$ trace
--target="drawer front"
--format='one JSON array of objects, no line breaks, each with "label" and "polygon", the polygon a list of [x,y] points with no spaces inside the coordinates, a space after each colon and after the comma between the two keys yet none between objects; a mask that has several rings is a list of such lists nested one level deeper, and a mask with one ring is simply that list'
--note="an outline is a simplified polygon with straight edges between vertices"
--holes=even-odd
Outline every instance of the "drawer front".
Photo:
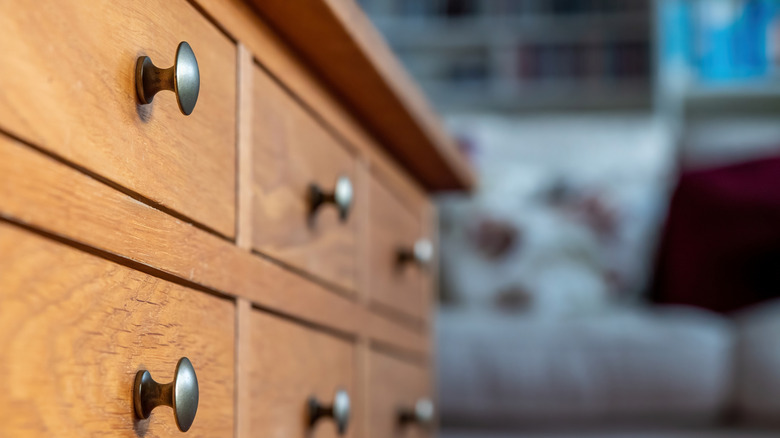
[{"label": "drawer front", "polygon": [[179,286],[48,240],[10,225],[0,223],[0,339],[0,373],[4,380],[0,401],[0,437],[41,436],[74,437],[115,437],[181,437],[170,408],[158,406],[147,420],[135,420],[132,389],[137,370],[149,370],[153,378],[161,383],[171,382],[179,358],[185,356],[191,360],[199,382],[199,406],[188,437],[231,437],[233,432],[234,407],[234,307],[231,302]]},{"label": "drawer front", "polygon": [[353,344],[344,340],[256,310],[251,319],[251,429],[256,436],[272,438],[307,437],[326,438],[338,436],[335,424],[331,418],[321,418],[309,435],[308,416],[308,400],[312,395],[324,403],[331,404],[336,390],[345,389],[351,398],[351,417],[346,436],[354,436],[359,413],[356,409],[354,366],[357,360]]},{"label": "drawer front", "polygon": [[419,319],[426,319],[429,307],[430,291],[427,287],[427,269],[413,263],[399,263],[399,251],[407,250],[413,247],[414,243],[423,237],[421,214],[415,215],[404,205],[378,180],[372,178],[370,187],[369,244],[370,249],[369,270],[369,291],[372,301]]},{"label": "drawer front", "polygon": [[363,204],[359,198],[353,199],[352,207],[345,222],[341,222],[336,205],[324,204],[310,216],[310,184],[314,183],[326,191],[332,191],[338,178],[346,175],[354,185],[356,161],[324,128],[265,73],[256,67],[254,76],[253,139],[252,159],[253,165],[253,248],[261,252],[349,291],[355,290],[356,226]]},{"label": "drawer front", "polygon": [[[0,83],[4,84],[0,104],[0,127],[19,137],[227,236],[234,235],[236,64],[236,47],[185,0],[155,0],[140,2],[129,0],[43,0],[32,7],[25,1],[0,1],[0,27],[6,36],[0,39],[4,60],[0,65]],[[150,105],[138,105],[135,86],[136,59],[145,54],[160,68],[172,67],[177,45],[186,40],[195,52],[200,74],[200,93],[193,114],[185,117],[179,110],[174,93],[167,91],[159,92]]]},{"label": "drawer front", "polygon": [[413,364],[380,352],[372,351],[369,357],[369,386],[370,396],[368,417],[369,421],[370,438],[417,438],[433,436],[433,426],[424,427],[413,423],[402,424],[398,417],[401,411],[413,409],[416,402],[422,399],[431,399],[431,389],[428,370],[419,365]]}]

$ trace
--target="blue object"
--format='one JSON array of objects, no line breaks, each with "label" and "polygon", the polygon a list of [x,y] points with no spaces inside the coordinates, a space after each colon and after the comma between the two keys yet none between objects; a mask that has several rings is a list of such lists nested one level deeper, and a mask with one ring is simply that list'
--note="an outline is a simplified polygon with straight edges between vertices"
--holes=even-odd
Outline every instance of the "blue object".
[{"label": "blue object", "polygon": [[662,67],[680,63],[685,64],[701,81],[723,83],[765,78],[772,71],[772,60],[768,52],[772,26],[780,11],[780,0],[666,0],[661,3],[659,18],[661,25],[661,47],[660,54]]}]

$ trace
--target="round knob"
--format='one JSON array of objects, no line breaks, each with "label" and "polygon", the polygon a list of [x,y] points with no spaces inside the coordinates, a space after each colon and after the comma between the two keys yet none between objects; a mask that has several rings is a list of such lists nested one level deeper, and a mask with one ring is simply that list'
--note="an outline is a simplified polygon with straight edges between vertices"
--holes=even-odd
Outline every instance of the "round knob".
[{"label": "round knob", "polygon": [[177,362],[174,379],[171,383],[161,384],[153,380],[149,371],[139,371],[136,376],[134,387],[134,406],[136,415],[142,419],[148,418],[155,407],[163,405],[173,407],[175,421],[180,431],[185,432],[192,426],[197,410],[199,398],[199,392],[197,378],[193,367],[188,358],[184,357]]},{"label": "round knob", "polygon": [[310,205],[310,214],[312,217],[321,206],[328,203],[333,204],[338,208],[340,220],[343,222],[347,220],[353,201],[353,189],[351,181],[347,176],[342,176],[337,179],[333,192],[327,192],[313,182],[309,187]]},{"label": "round knob", "polygon": [[336,424],[339,435],[344,435],[348,426],[350,415],[350,399],[348,393],[344,390],[339,390],[335,393],[332,405],[324,405],[314,396],[310,397],[309,402],[309,425],[313,426],[320,418],[327,417],[333,418]]},{"label": "round knob", "polygon": [[408,408],[399,410],[399,423],[402,425],[413,423],[423,426],[430,426],[433,422],[435,411],[432,401],[426,398],[418,400],[415,404],[413,409]]},{"label": "round knob", "polygon": [[433,244],[427,239],[418,239],[411,248],[403,248],[398,250],[398,262],[402,265],[411,262],[415,263],[419,266],[424,267],[428,266],[432,262],[434,254]]},{"label": "round knob", "polygon": [[181,112],[186,115],[191,115],[198,98],[200,82],[198,63],[192,50],[187,42],[181,42],[177,48],[174,65],[167,69],[161,69],[155,66],[148,56],[138,57],[136,65],[136,89],[139,101],[143,104],[151,103],[156,93],[163,90],[174,91]]}]

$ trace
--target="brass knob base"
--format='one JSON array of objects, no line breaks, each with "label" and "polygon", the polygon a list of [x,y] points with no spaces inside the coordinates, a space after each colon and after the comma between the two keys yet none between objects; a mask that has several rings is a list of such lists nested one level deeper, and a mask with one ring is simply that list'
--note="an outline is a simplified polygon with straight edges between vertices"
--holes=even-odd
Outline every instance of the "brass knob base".
[{"label": "brass knob base", "polygon": [[174,68],[162,69],[156,67],[148,56],[143,56],[138,58],[136,66],[136,91],[140,103],[145,104],[150,104],[157,93],[164,90],[169,90],[173,91],[173,80]]},{"label": "brass knob base", "polygon": [[153,380],[149,371],[139,371],[136,375],[134,386],[134,405],[136,416],[141,419],[147,419],[155,407],[162,405],[172,407],[172,390],[173,384],[160,384]]}]

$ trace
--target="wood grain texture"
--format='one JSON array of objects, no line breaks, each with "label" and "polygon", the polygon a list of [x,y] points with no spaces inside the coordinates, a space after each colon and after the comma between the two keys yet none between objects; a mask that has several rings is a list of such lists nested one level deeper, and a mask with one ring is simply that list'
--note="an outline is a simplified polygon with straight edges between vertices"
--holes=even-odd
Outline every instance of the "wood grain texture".
[{"label": "wood grain texture", "polygon": [[[432,354],[431,343],[433,340],[427,327],[422,330],[418,327],[412,327],[408,324],[400,323],[397,318],[389,318],[380,313],[369,312],[362,328],[364,334],[371,340],[372,344],[381,345],[403,350],[409,354],[420,356],[426,358]],[[426,320],[426,325],[430,322]]]},{"label": "wood grain texture", "polygon": [[403,201],[415,209],[427,201],[426,196],[415,176],[402,169],[395,160],[389,150],[366,129],[335,92],[324,83],[321,77],[311,70],[307,64],[243,0],[194,0],[200,7],[223,26],[224,30],[248,48],[263,67],[269,71],[294,94],[341,135],[346,143],[359,152],[362,157],[368,160],[373,172],[378,174],[400,193]]},{"label": "wood grain texture", "polygon": [[200,398],[197,416],[187,436],[200,437],[231,437],[233,432],[234,386],[234,306],[230,301],[179,286],[71,248],[5,223],[0,223],[0,349],[0,369],[4,382],[0,397],[0,437],[106,437],[180,437],[170,408],[156,408],[148,420],[134,420],[132,390],[136,371],[147,368],[155,380],[164,383],[171,381],[178,358],[185,356],[191,360],[199,380]]},{"label": "wood grain texture", "polygon": [[253,311],[250,302],[244,298],[236,298],[236,305],[236,420],[236,438],[249,438],[253,437],[251,418],[253,414],[251,395],[252,375],[252,315]]},{"label": "wood grain texture", "polygon": [[[274,438],[305,437],[334,438],[338,436],[334,422],[329,419],[321,419],[310,432],[307,422],[307,399],[313,395],[329,405],[336,390],[343,389],[353,396],[356,391],[356,376],[354,371],[356,356],[353,344],[345,340],[307,328],[269,314],[258,311],[252,314],[252,369],[251,373],[252,411],[252,429],[255,436]],[[351,414],[353,421],[363,414],[353,402]],[[355,436],[349,426],[346,437]]]},{"label": "wood grain texture", "polygon": [[346,333],[357,333],[365,327],[372,335],[401,348],[424,355],[428,352],[418,348],[427,343],[427,335],[387,321],[381,316],[373,315],[357,303],[246,251],[226,241],[142,203],[0,134],[0,217],[29,225],[109,253],[114,254],[229,295],[246,298],[257,305]]},{"label": "wood grain texture", "polygon": [[433,431],[423,429],[414,425],[399,427],[397,420],[398,410],[413,407],[417,400],[421,398],[428,398],[432,400],[430,370],[378,351],[371,351],[369,355],[369,386],[371,390],[368,417],[370,433],[368,438],[418,438],[434,436]]},{"label": "wood grain texture", "polygon": [[[440,280],[440,247],[439,219],[437,207],[434,203],[430,202],[421,211],[421,217],[423,230],[422,233],[431,241],[434,251],[432,260],[425,270],[425,278],[423,282],[424,299],[421,308],[424,315],[433,315],[439,301],[440,289],[439,278]],[[432,330],[433,321],[428,324],[428,331]],[[429,337],[430,342],[434,341],[433,337]]]},{"label": "wood grain texture", "polygon": [[353,302],[322,287],[256,256],[226,241],[137,201],[103,184],[5,137],[0,138],[0,193],[0,210],[3,216],[67,237],[73,240],[156,268],[176,276],[228,294],[245,297],[254,302],[278,311],[295,315],[348,332],[354,332],[360,323],[351,317],[355,307]]},{"label": "wood grain texture", "polygon": [[[233,236],[235,225],[235,153],[236,61],[235,46],[185,0],[155,0],[144,2],[121,0],[76,1],[44,0],[32,7],[24,1],[0,1],[0,27],[8,37],[0,39],[4,60],[0,67],[0,126],[10,132],[210,228],[226,236]],[[135,63],[139,56],[147,54],[158,67],[166,68],[172,65],[179,41],[189,41],[198,60],[201,82],[198,102],[191,117],[180,114],[173,92],[160,92],[151,105],[138,105],[135,88]]]},{"label": "wood grain texture", "polygon": [[328,0],[297,2],[282,0],[251,0],[260,13],[304,58],[345,101],[357,111],[358,117],[377,135],[403,166],[408,169],[428,190],[461,190],[470,188],[475,180],[470,168],[421,92],[413,82],[382,38],[354,1]]},{"label": "wood grain texture", "polygon": [[358,300],[362,306],[368,306],[370,298],[369,292],[370,288],[369,266],[370,244],[370,230],[372,226],[370,222],[371,201],[371,182],[370,165],[367,159],[362,159],[358,164],[356,171],[356,178],[355,193],[356,199],[360,200],[362,208],[357,213],[361,215],[357,220],[358,225],[357,234],[356,250],[357,256],[357,278]]},{"label": "wood grain texture", "polygon": [[[357,384],[357,388],[352,401],[358,411],[366,414],[369,410],[369,401],[372,393],[369,384],[369,364],[370,342],[366,336],[360,336],[356,342],[356,358],[355,373]],[[366,437],[370,435],[368,427],[368,422],[367,415],[363,414],[353,420],[353,436]]]},{"label": "wood grain texture", "polygon": [[267,75],[260,68],[256,68],[253,84],[254,100],[252,124],[254,130],[252,158],[253,190],[253,246],[256,250],[323,279],[349,291],[354,291],[356,286],[356,222],[360,218],[363,200],[356,196],[347,222],[340,222],[335,205],[324,205],[310,221],[309,212],[309,184],[314,183],[326,191],[332,191],[336,181],[341,176],[347,176],[355,184],[355,159],[329,133]]},{"label": "wood grain texture", "polygon": [[404,313],[419,320],[427,320],[429,308],[426,302],[430,300],[430,291],[425,286],[427,274],[418,265],[410,264],[398,265],[397,260],[398,249],[409,248],[419,239],[424,236],[421,220],[421,212],[413,213],[407,210],[381,182],[374,179],[370,183],[371,187],[369,245],[369,292],[371,301]]},{"label": "wood grain texture", "polygon": [[252,152],[253,146],[252,142],[253,102],[254,63],[251,53],[240,42],[237,47],[238,64],[237,68],[238,80],[237,139],[237,153],[238,157],[237,170],[237,219],[236,244],[243,249],[251,250],[252,244],[252,190]]}]

